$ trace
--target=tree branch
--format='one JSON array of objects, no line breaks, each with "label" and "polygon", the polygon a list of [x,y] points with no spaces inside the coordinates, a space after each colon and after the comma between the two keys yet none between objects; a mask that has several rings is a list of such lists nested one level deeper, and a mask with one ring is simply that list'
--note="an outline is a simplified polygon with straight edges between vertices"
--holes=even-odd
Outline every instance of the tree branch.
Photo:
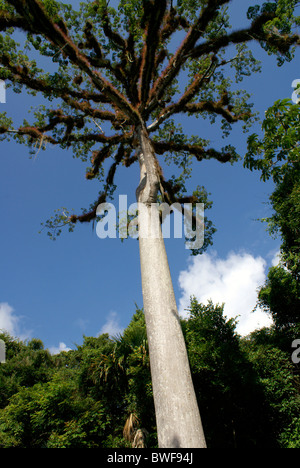
[{"label": "tree branch", "polygon": [[64,96],[63,99],[68,105],[74,109],[78,110],[82,112],[84,116],[88,116],[94,118],[92,119],[97,119],[105,121],[110,121],[115,129],[119,129],[122,126],[126,124],[127,120],[126,116],[116,112],[116,113],[106,110],[101,110],[93,108],[89,102],[78,102],[77,100]]},{"label": "tree branch", "polygon": [[195,22],[187,34],[181,45],[175,54],[170,60],[168,65],[154,84],[150,94],[149,102],[153,101],[154,103],[153,107],[155,107],[157,103],[162,97],[166,89],[173,81],[180,71],[181,68],[188,58],[196,43],[201,37],[204,34],[209,23],[213,18],[220,6],[227,3],[231,0],[209,0],[207,5],[203,10],[199,18]]},{"label": "tree branch", "polygon": [[275,46],[280,53],[287,53],[291,46],[295,44],[300,44],[300,36],[296,34],[291,36],[287,35],[283,36],[264,31],[263,27],[270,21],[275,18],[275,13],[269,12],[265,12],[253,21],[250,28],[236,31],[228,35],[219,37],[216,39],[209,41],[194,48],[189,54],[189,58],[198,58],[209,53],[217,53],[222,48],[226,47],[232,43],[233,44],[248,42],[254,40],[265,41],[270,45]]},{"label": "tree branch", "polygon": [[42,4],[37,0],[8,0],[8,2],[14,6],[19,14],[25,18],[26,24],[29,23],[30,27],[38,31],[38,33],[43,34],[50,42],[61,50],[62,54],[70,60],[73,64],[77,66],[88,75],[96,88],[107,95],[111,102],[115,105],[130,118],[133,122],[138,123],[142,120],[138,112],[122,94],[108,81],[98,72],[91,69],[90,64],[87,57],[81,53],[79,49],[64,29],[53,21],[47,14]]},{"label": "tree branch", "polygon": [[[209,68],[202,74],[196,74],[192,83],[185,92],[182,96],[177,103],[172,104],[162,110],[157,120],[148,127],[148,130],[152,132],[158,129],[161,123],[169,118],[173,115],[177,113],[184,112],[184,108],[187,103],[192,100],[195,95],[199,92],[204,83],[208,83],[210,80],[217,66],[217,59],[213,55]],[[150,109],[147,109],[147,115],[151,110],[151,106]]]},{"label": "tree branch", "polygon": [[109,16],[108,13],[108,9],[104,10],[102,21],[103,31],[107,38],[113,42],[118,48],[124,52],[126,49],[126,42],[123,37],[113,30],[111,25]]},{"label": "tree branch", "polygon": [[171,8],[169,12],[165,17],[164,21],[164,25],[160,33],[160,34],[162,41],[165,41],[169,39],[172,35],[174,33],[181,27],[185,29],[190,28],[191,24],[183,17],[178,15],[175,9]]},{"label": "tree branch", "polygon": [[[111,26],[107,26],[104,28],[109,38],[115,37],[113,38],[119,37],[118,45],[122,44],[121,51],[122,49],[122,57],[121,62],[117,64],[113,64],[108,58],[104,58],[100,44],[97,40],[92,32],[93,24],[89,21],[87,21],[84,30],[87,40],[85,44],[79,44],[80,48],[88,47],[88,48],[93,49],[96,56],[87,56],[90,63],[95,67],[107,69],[124,87],[128,97],[133,104],[137,104],[137,90],[134,90],[131,77],[133,68],[132,65],[134,61],[136,66],[136,58],[134,52],[134,42],[133,37],[130,33],[127,40],[125,40],[120,36],[112,31]],[[124,70],[129,63],[130,74],[130,79],[127,72]],[[108,25],[106,21],[104,25]],[[135,72],[137,72],[136,67],[135,68]]]},{"label": "tree branch", "polygon": [[97,217],[97,209],[99,205],[106,202],[107,194],[106,192],[100,194],[99,198],[97,200],[93,205],[91,210],[90,211],[78,216],[74,215],[73,214],[70,218],[70,222],[75,224],[78,220],[80,223],[89,222],[93,220]]},{"label": "tree branch", "polygon": [[[228,123],[233,123],[250,118],[252,114],[249,112],[245,112],[236,115],[231,112],[231,107],[229,104],[228,93],[224,92],[221,98],[218,102],[209,101],[205,101],[197,103],[188,103],[182,107],[181,112],[190,113],[198,113],[206,111],[207,112],[221,115]],[[224,106],[228,106],[227,108]]]},{"label": "tree branch", "polygon": [[22,28],[26,27],[26,29],[30,32],[34,32],[33,28],[32,30],[29,24],[26,24],[26,21],[20,16],[15,16],[7,12],[1,10],[0,15],[0,31],[4,31],[9,28],[14,27],[18,28]]},{"label": "tree branch", "polygon": [[[98,133],[92,133],[76,135],[72,134],[73,129],[82,125],[82,117],[75,117],[60,115],[58,110],[53,120],[43,127],[36,127],[32,126],[22,127],[13,130],[5,126],[0,126],[0,134],[12,133],[20,136],[25,135],[30,137],[34,140],[40,140],[42,137],[44,141],[49,142],[54,145],[60,145],[68,141],[69,144],[76,142],[86,143],[91,141],[109,145],[110,146],[116,145],[123,142],[130,144],[133,139],[133,132],[130,132],[119,135],[108,136]],[[62,138],[56,139],[51,136],[46,134],[46,132],[54,129],[58,124],[64,124],[66,128],[65,134]]]},{"label": "tree branch", "polygon": [[90,171],[86,173],[86,178],[90,180],[95,178],[99,172],[100,167],[101,165],[105,160],[106,159],[111,156],[112,149],[112,145],[108,145],[98,151],[93,151],[92,158],[92,163],[93,167]]},{"label": "tree branch", "polygon": [[199,145],[185,144],[171,142],[160,142],[152,141],[154,148],[156,153],[160,155],[166,152],[186,152],[191,154],[195,156],[198,161],[202,161],[204,159],[209,159],[213,158],[223,163],[228,162],[232,160],[234,155],[228,152],[220,152],[214,149],[206,149]]},{"label": "tree branch", "polygon": [[142,54],[142,60],[140,74],[139,100],[142,107],[143,108],[149,97],[149,93],[155,60],[156,52],[159,44],[160,36],[159,32],[167,7],[167,0],[153,0],[155,1],[149,2],[147,18],[144,18],[146,29],[146,39]]},{"label": "tree branch", "polygon": [[[108,172],[106,180],[106,186],[104,190],[100,195],[98,199],[90,211],[79,216],[74,215],[70,218],[70,222],[75,223],[78,221],[82,223],[85,222],[89,222],[95,219],[97,215],[97,209],[100,203],[105,203],[109,189],[113,186],[115,173],[117,167],[123,159],[126,153],[122,142],[119,147],[115,157],[115,162],[111,166]],[[99,151],[93,153],[93,162],[94,166],[93,170],[86,175],[88,179],[92,179],[96,176],[99,169],[100,165],[105,159],[111,155],[111,148],[108,146]]]}]

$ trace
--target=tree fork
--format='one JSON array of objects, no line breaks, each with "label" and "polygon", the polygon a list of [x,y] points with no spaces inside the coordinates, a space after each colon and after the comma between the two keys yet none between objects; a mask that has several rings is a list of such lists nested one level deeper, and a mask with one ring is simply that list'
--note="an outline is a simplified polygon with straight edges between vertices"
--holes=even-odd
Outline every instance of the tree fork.
[{"label": "tree fork", "polygon": [[158,211],[153,204],[157,201],[159,178],[154,150],[150,140],[144,127],[140,126],[137,130],[139,145],[138,151],[141,174],[141,178],[137,193],[137,200],[139,204],[139,241],[143,297],[150,358],[150,362],[157,428],[159,448],[206,448],[206,444],[196,397],[192,380],[189,362],[177,307]]}]

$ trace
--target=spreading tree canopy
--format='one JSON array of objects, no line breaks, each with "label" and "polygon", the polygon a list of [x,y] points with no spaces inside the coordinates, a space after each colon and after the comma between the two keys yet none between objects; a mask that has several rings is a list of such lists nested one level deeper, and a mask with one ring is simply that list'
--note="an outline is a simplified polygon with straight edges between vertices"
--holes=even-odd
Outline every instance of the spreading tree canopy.
[{"label": "spreading tree canopy", "polygon": [[[168,0],[120,0],[117,9],[111,7],[109,1],[103,0],[82,3],[78,12],[70,6],[53,0],[0,0],[0,47],[0,77],[18,93],[24,88],[32,95],[41,94],[49,103],[33,111],[35,116],[18,127],[6,113],[0,114],[0,138],[14,138],[17,142],[28,145],[34,154],[50,144],[64,149],[71,148],[74,154],[90,164],[86,174],[87,179],[98,178],[103,186],[96,200],[83,213],[70,216],[58,212],[48,223],[48,227],[56,229],[59,224],[68,224],[71,230],[77,222],[85,222],[95,218],[97,206],[111,196],[115,188],[114,179],[117,168],[122,165],[128,167],[137,161],[135,127],[141,123],[147,130],[156,153],[161,195],[168,202],[204,201],[208,205],[206,191],[199,187],[190,197],[185,194],[185,182],[190,174],[192,158],[200,161],[213,158],[223,163],[237,160],[236,150],[230,145],[216,149],[202,136],[186,136],[177,115],[210,118],[213,123],[220,116],[224,135],[228,134],[233,123],[240,121],[247,125],[255,119],[248,93],[232,88],[234,76],[237,82],[259,70],[259,64],[248,45],[252,41],[257,41],[269,54],[276,53],[280,65],[293,57],[293,50],[300,40],[293,28],[297,21],[293,14],[297,1],[279,0],[251,6],[248,11],[249,24],[240,30],[237,25],[231,26],[228,11],[229,0],[181,0],[176,3]],[[169,180],[164,177],[161,167],[171,161],[180,169]],[[38,65],[42,56],[49,60],[49,66]],[[207,240],[213,231],[211,225],[206,223]],[[22,38],[16,32],[21,29],[25,34]]]}]

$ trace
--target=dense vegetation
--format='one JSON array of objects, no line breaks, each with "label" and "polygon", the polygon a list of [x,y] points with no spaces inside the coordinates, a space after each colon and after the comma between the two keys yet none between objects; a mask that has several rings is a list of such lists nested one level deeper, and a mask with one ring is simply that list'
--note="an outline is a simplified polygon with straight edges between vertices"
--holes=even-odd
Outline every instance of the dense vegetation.
[{"label": "dense vegetation", "polygon": [[[300,448],[300,320],[299,313],[300,295],[299,276],[300,254],[299,248],[300,230],[299,204],[300,114],[299,106],[286,101],[278,101],[268,111],[263,125],[264,139],[260,140],[256,134],[250,137],[245,163],[251,170],[260,170],[263,181],[272,177],[276,187],[270,197],[273,214],[266,220],[271,233],[278,233],[281,239],[281,258],[278,266],[270,268],[267,280],[258,293],[258,304],[271,314],[274,323],[271,327],[258,330],[245,337],[236,334],[236,320],[225,318],[222,305],[199,304],[195,298],[191,298],[189,318],[181,321],[208,446],[212,448]],[[6,342],[6,363],[0,365],[0,448],[53,448],[156,447],[157,441],[146,331],[143,310],[136,310],[131,322],[121,336],[114,338],[104,335],[97,337],[84,337],[83,343],[74,350],[52,356],[37,338],[25,343],[0,332],[0,338]],[[292,348],[296,340],[299,349]]]},{"label": "dense vegetation", "polygon": [[[4,334],[0,335],[7,345],[7,360],[0,368],[0,448],[57,448],[130,447],[139,434],[140,444],[146,443],[148,447],[156,447],[156,432],[147,343],[143,311],[137,310],[123,335],[113,339],[106,334],[98,337],[84,337],[83,343],[74,350],[52,356],[40,340],[34,339],[25,343]],[[236,334],[234,319],[227,320],[223,313],[223,307],[212,303],[201,305],[193,297],[190,308],[190,318],[182,322],[190,359],[193,377],[207,439],[208,447],[225,448],[277,448],[300,448],[300,390],[299,365],[292,363],[291,330],[285,331],[275,326],[255,332],[243,339]]]}]

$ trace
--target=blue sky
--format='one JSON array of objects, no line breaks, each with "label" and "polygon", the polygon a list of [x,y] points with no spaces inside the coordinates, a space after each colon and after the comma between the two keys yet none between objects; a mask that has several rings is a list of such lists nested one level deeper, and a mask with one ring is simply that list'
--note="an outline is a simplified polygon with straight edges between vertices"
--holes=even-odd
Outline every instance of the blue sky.
[{"label": "blue sky", "polygon": [[[95,200],[100,189],[95,182],[85,180],[86,165],[72,157],[72,153],[48,146],[46,150],[30,160],[28,148],[6,141],[0,144],[0,327],[23,339],[40,338],[47,348],[72,348],[82,343],[83,335],[94,336],[102,332],[116,333],[127,326],[135,310],[135,303],[142,308],[142,303],[138,242],[130,239],[122,243],[117,239],[100,240],[90,225],[78,225],[73,233],[63,232],[56,242],[50,241],[45,232],[39,233],[41,226],[58,208],[65,207],[79,211]],[[244,333],[270,322],[265,314],[250,314],[255,304],[257,287],[262,284],[279,248],[280,240],[271,239],[262,223],[256,220],[270,214],[267,202],[273,184],[260,182],[259,174],[244,169],[241,161],[233,166],[209,161],[195,164],[190,185],[204,185],[210,193],[213,207],[207,214],[217,228],[213,245],[204,256],[192,260],[182,240],[165,240],[175,292],[180,311],[183,315],[191,293],[204,301],[211,297],[215,302],[226,302],[226,316],[241,315],[239,332]],[[263,61],[263,72],[247,79],[240,85],[251,93],[255,108],[262,114],[275,100],[292,97],[292,80],[300,78],[299,52],[292,63],[278,69],[275,57],[269,57],[255,45],[256,56]],[[7,112],[9,116],[22,121],[33,101],[26,93],[17,95],[8,89],[5,104],[0,104],[0,112]],[[212,146],[224,145],[217,125],[213,126],[199,120],[189,121],[185,116],[182,121],[183,129],[212,140]],[[117,173],[118,193],[128,195],[129,203],[133,202],[139,177],[138,166]],[[241,155],[245,153],[247,136],[241,132],[241,128],[238,124],[226,142],[235,145]],[[243,9],[236,0],[231,7],[236,30],[244,25],[246,8],[252,2],[243,2]],[[257,124],[250,132],[261,132]]]}]

